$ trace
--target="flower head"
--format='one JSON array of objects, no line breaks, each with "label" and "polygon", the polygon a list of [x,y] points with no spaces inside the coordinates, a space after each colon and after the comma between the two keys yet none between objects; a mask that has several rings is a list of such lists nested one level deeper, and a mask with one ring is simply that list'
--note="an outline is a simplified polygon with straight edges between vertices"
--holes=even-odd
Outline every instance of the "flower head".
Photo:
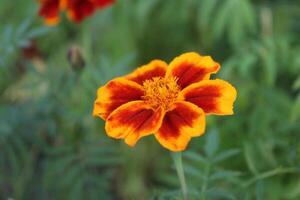
[{"label": "flower head", "polygon": [[105,7],[113,3],[115,1],[113,0],[39,0],[41,6],[39,11],[39,15],[45,18],[45,23],[49,25],[54,25],[58,23],[60,19],[59,14],[60,16],[60,11],[65,10],[67,11],[67,14],[69,18],[73,21],[77,23],[81,22],[84,18],[93,14],[96,9],[100,9]]},{"label": "flower head", "polygon": [[210,80],[210,75],[217,72],[221,66],[209,56],[201,56],[194,52],[183,54],[176,58],[168,65],[164,62],[159,60],[155,60],[139,68],[132,73],[128,75],[111,80],[104,86],[98,89],[97,96],[94,106],[93,115],[98,116],[106,121],[105,127],[107,135],[113,138],[120,139],[124,139],[129,146],[134,146],[139,139],[145,136],[153,134],[161,145],[172,151],[181,151],[186,148],[191,138],[204,135],[205,127],[205,115],[211,114],[220,115],[229,115],[233,114],[233,104],[236,98],[237,93],[234,87],[227,82],[219,79],[214,80]]}]

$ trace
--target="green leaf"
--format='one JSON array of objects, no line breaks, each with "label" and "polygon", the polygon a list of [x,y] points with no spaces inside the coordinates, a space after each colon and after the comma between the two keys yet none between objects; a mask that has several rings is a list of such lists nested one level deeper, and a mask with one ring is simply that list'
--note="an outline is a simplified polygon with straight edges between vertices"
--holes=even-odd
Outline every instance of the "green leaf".
[{"label": "green leaf", "polygon": [[76,183],[76,180],[80,179],[81,173],[82,173],[82,169],[79,163],[77,165],[73,165],[69,167],[69,168],[62,171],[60,172],[62,173],[55,175],[57,176],[61,176],[59,183],[60,186],[63,187],[67,187],[72,186],[75,181]]},{"label": "green leaf", "polygon": [[234,171],[222,170],[223,171],[218,171],[209,176],[209,180],[211,181],[220,180],[224,180],[229,179],[234,177],[239,176],[242,174],[239,172]]},{"label": "green leaf", "polygon": [[209,189],[206,194],[209,198],[210,199],[217,199],[236,200],[235,196],[233,194],[226,190],[222,188],[211,188],[213,189]]},{"label": "green leaf", "polygon": [[250,143],[249,142],[245,142],[243,148],[244,146],[244,154],[246,161],[248,167],[253,174],[258,174],[258,170],[256,168],[254,156],[254,152]]},{"label": "green leaf", "polygon": [[234,1],[228,0],[224,1],[223,1],[221,5],[222,5],[219,9],[219,10],[216,14],[215,18],[214,19],[213,32],[214,38],[218,39],[217,40],[225,33],[227,20],[232,18],[228,16],[232,15],[231,14],[233,9],[232,8],[232,2]]},{"label": "green leaf", "polygon": [[201,27],[205,26],[209,26],[211,22],[212,17],[215,13],[214,10],[216,10],[216,6],[219,1],[217,0],[205,0],[201,1],[197,1],[200,3],[198,14],[199,12],[198,16],[199,22]]},{"label": "green leaf", "polygon": [[86,162],[88,165],[97,166],[106,166],[106,167],[108,166],[115,165],[115,166],[120,164],[122,162],[119,158],[115,157],[100,157],[90,156],[86,158]]},{"label": "green leaf", "polygon": [[185,165],[184,168],[184,170],[186,174],[191,176],[192,177],[200,178],[202,180],[206,179],[205,178],[202,171],[201,170],[201,169],[194,167],[190,165]]},{"label": "green leaf", "polygon": [[218,130],[216,129],[211,130],[208,134],[207,132],[206,138],[206,142],[204,148],[205,152],[208,157],[212,157],[217,151],[219,147],[219,137]]},{"label": "green leaf", "polygon": [[295,79],[293,86],[291,87],[295,90],[296,90],[300,89],[300,74],[296,80]]},{"label": "green leaf", "polygon": [[209,161],[200,154],[195,152],[189,151],[187,151],[183,153],[184,156],[189,159],[193,161],[198,162],[205,164],[209,163],[207,162]]},{"label": "green leaf", "polygon": [[82,199],[84,195],[82,194],[84,185],[84,182],[79,180],[77,180],[72,186],[70,192],[66,194],[68,195],[70,199],[75,200],[80,200]]},{"label": "green leaf", "polygon": [[266,199],[264,197],[264,186],[263,181],[258,181],[256,185],[256,190],[255,188],[256,194],[256,200],[262,200]]},{"label": "green leaf", "polygon": [[39,37],[44,35],[50,32],[50,31],[54,31],[55,29],[56,28],[43,27],[39,27],[41,28],[37,28],[30,31],[26,34],[26,37],[30,39]]},{"label": "green leaf", "polygon": [[254,9],[252,4],[248,1],[250,0],[243,0],[238,2],[240,2],[240,3],[239,7],[244,20],[244,22],[246,25],[246,27],[249,31],[254,32],[256,30],[255,15]]},{"label": "green leaf", "polygon": [[220,153],[214,157],[212,161],[215,163],[217,163],[232,157],[240,153],[240,150],[238,149],[230,149],[225,151],[221,153]]},{"label": "green leaf", "polygon": [[27,32],[29,28],[32,23],[32,19],[30,18],[25,19],[22,23],[21,23],[16,32],[16,36],[19,38],[23,37],[26,33],[26,30]]}]

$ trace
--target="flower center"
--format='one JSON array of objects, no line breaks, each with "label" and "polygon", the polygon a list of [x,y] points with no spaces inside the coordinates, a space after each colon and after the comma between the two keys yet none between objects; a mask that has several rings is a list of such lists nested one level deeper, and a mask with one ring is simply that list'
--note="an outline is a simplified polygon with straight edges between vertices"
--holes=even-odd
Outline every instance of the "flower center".
[{"label": "flower center", "polygon": [[162,107],[166,110],[168,110],[173,102],[177,100],[178,94],[180,90],[180,88],[177,84],[177,79],[175,78],[170,78],[154,77],[154,78],[147,80],[143,81],[144,95],[142,98],[154,108]]}]

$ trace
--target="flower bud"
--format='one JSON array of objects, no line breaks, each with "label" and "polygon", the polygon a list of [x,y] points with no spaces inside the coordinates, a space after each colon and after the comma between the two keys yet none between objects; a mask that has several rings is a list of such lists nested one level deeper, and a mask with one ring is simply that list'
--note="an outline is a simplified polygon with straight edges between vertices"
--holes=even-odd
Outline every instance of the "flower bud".
[{"label": "flower bud", "polygon": [[73,46],[69,48],[67,55],[68,60],[72,69],[77,72],[79,72],[83,69],[85,65],[85,61],[81,50],[78,46]]}]

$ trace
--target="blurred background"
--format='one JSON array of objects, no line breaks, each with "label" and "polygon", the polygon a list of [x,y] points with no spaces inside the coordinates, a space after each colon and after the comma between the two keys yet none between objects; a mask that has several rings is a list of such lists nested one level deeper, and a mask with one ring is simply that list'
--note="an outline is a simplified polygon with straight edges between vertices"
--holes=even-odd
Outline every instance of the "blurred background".
[{"label": "blurred background", "polygon": [[68,200],[85,199],[118,200],[181,199],[180,186],[169,151],[161,147],[152,136],[144,138],[134,148],[130,148],[121,141],[111,139],[106,136],[101,119],[91,117],[97,88],[116,76],[124,75],[139,66],[157,58],[170,62],[176,56],[189,51],[211,56],[223,65],[216,77],[230,81],[238,90],[238,97],[235,106],[235,115],[227,117],[209,116],[205,136],[193,139],[183,157],[190,199],[213,200],[295,200],[300,199],[300,56],[300,0],[127,0],[118,0],[113,6],[97,12],[77,26],[63,17],[62,23],[54,27],[46,27],[38,14],[38,2],[21,0],[7,1],[1,0],[0,6],[0,199],[23,199]]}]

